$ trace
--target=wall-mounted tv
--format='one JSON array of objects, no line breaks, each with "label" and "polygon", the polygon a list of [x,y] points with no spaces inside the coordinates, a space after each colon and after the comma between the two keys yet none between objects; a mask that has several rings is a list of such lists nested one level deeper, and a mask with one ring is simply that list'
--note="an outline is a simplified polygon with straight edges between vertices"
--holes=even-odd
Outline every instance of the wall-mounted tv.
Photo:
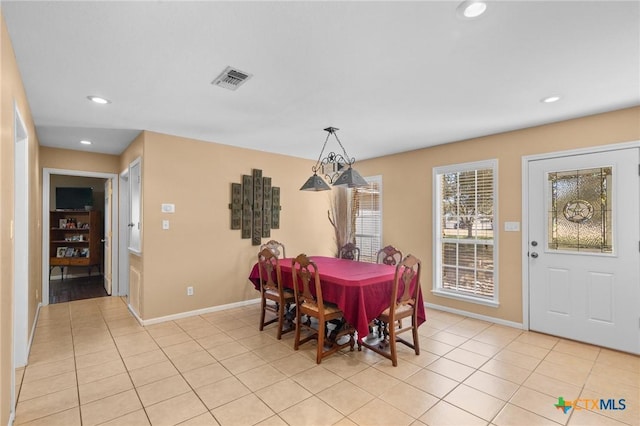
[{"label": "wall-mounted tv", "polygon": [[90,187],[56,187],[56,210],[84,210],[85,206],[89,206],[93,205],[93,189]]}]

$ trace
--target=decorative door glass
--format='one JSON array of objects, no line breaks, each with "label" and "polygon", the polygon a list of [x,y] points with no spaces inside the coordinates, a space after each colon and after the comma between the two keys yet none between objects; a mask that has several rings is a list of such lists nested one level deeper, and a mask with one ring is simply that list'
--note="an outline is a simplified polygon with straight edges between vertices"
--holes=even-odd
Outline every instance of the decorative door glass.
[{"label": "decorative door glass", "polygon": [[553,250],[578,252],[607,253],[613,253],[612,228],[612,205],[611,201],[612,173],[612,167],[596,168],[548,173],[548,248]]}]

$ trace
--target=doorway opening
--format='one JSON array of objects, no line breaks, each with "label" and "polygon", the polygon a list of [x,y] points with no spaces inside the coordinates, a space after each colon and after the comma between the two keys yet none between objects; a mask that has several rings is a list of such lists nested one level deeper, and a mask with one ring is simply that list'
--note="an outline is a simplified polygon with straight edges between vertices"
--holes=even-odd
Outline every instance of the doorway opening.
[{"label": "doorway opening", "polygon": [[[52,169],[43,169],[43,230],[42,305],[89,298],[121,295],[117,280],[118,260],[118,174]],[[75,193],[90,199],[88,203],[84,200],[74,200],[73,196],[62,202],[61,197]]]},{"label": "doorway opening", "polygon": [[77,300],[108,296],[104,283],[103,269],[104,259],[105,214],[104,187],[107,179],[80,176],[58,175],[50,175],[50,223],[51,227],[50,238],[49,279],[49,304],[61,303]]}]

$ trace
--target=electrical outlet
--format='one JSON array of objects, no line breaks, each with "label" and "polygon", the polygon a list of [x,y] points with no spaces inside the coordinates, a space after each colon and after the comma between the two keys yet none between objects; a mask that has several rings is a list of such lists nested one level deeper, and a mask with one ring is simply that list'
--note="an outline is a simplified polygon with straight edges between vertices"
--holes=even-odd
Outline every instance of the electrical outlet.
[{"label": "electrical outlet", "polygon": [[189,296],[193,296],[194,292],[194,288],[192,286],[188,286],[190,287],[187,287],[187,295]]}]

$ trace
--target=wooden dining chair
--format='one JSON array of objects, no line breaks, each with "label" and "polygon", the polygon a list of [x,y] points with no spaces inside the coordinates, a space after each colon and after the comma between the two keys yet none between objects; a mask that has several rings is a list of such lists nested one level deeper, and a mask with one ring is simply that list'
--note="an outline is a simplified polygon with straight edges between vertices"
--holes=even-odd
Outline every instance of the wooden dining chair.
[{"label": "wooden dining chair", "polygon": [[[282,334],[293,330],[294,326],[293,322],[289,321],[288,328],[284,330],[285,315],[295,300],[295,296],[293,291],[283,287],[281,270],[278,257],[268,248],[263,248],[258,255],[259,276],[261,295],[261,301],[260,332],[267,325],[278,322],[277,339],[281,339]],[[274,312],[275,318],[265,321],[266,311]]]},{"label": "wooden dining chair", "polygon": [[[355,329],[343,319],[343,313],[336,305],[323,300],[320,276],[317,265],[304,254],[299,254],[292,262],[292,272],[296,306],[296,327],[294,345],[296,351],[300,345],[314,339],[317,340],[317,347],[316,361],[319,365],[322,359],[348,346],[353,352],[355,341],[354,337]],[[301,339],[301,329],[311,332]],[[333,323],[337,327],[329,332],[328,323]],[[303,316],[307,316],[305,320],[301,320]],[[347,341],[345,336],[349,336]],[[328,349],[324,350],[326,345]]]},{"label": "wooden dining chair", "polygon": [[[384,310],[377,318],[383,326],[383,339],[363,339],[359,344],[358,350],[363,346],[384,356],[392,361],[393,366],[397,366],[397,358],[396,343],[400,342],[413,349],[416,355],[419,355],[418,319],[416,306],[418,302],[421,289],[420,283],[421,261],[414,256],[409,254],[396,267],[389,307]],[[400,333],[412,331],[413,343],[398,336]],[[401,320],[407,318],[411,319],[410,325],[403,327]],[[415,286],[411,288],[411,282],[415,282]]]},{"label": "wooden dining chair", "polygon": [[282,258],[286,258],[285,247],[283,244],[275,240],[271,240],[266,243],[261,245],[260,250],[264,249],[262,248],[267,248],[271,250],[276,256]]},{"label": "wooden dining chair", "polygon": [[401,251],[390,245],[388,245],[377,252],[376,263],[380,264],[384,264],[396,266],[400,263],[403,257]]},{"label": "wooden dining chair", "polygon": [[353,243],[348,243],[341,247],[339,254],[339,258],[358,261],[360,260],[360,249]]}]

